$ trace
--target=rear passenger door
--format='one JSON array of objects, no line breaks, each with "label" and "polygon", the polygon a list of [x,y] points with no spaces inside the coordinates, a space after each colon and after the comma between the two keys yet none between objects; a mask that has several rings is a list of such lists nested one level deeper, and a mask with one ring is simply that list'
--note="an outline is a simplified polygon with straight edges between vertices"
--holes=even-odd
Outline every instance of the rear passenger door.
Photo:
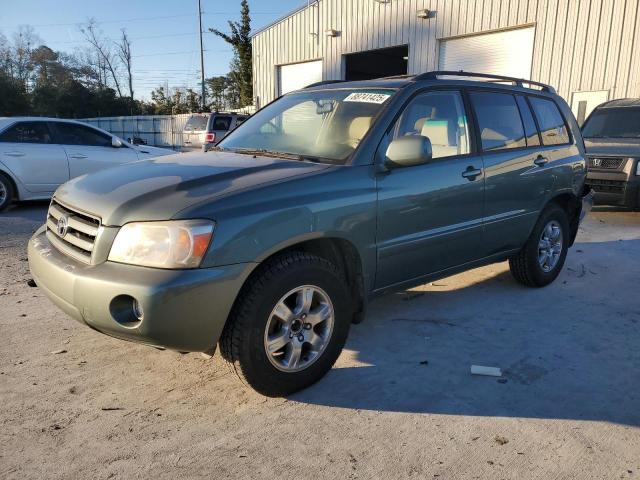
[{"label": "rear passenger door", "polygon": [[526,240],[536,220],[543,201],[553,186],[553,179],[546,168],[547,161],[537,128],[526,98],[520,94],[502,91],[478,90],[469,92],[470,100],[474,110],[478,136],[480,140],[485,171],[485,192],[484,237],[483,249],[486,256],[521,247]]},{"label": "rear passenger door", "polygon": [[112,137],[100,131],[85,125],[69,122],[55,122],[58,140],[63,146],[68,155],[70,178],[116,166],[120,164],[137,160],[138,156],[135,150],[123,144],[120,148],[112,146]]},{"label": "rear passenger door", "polygon": [[29,121],[15,123],[0,134],[0,161],[30,192],[52,192],[61,184],[69,180],[69,171],[65,152],[61,146],[54,143],[48,123],[44,121]]},{"label": "rear passenger door", "polygon": [[378,216],[377,239],[378,265],[375,285],[379,289],[418,279],[423,276],[463,264],[481,257],[484,186],[483,164],[480,155],[473,153],[466,107],[459,91],[435,90],[419,94],[410,101],[380,146],[380,156],[383,156],[390,141],[401,136],[418,135],[429,138],[432,146],[433,159],[425,164],[396,169],[378,175]]}]

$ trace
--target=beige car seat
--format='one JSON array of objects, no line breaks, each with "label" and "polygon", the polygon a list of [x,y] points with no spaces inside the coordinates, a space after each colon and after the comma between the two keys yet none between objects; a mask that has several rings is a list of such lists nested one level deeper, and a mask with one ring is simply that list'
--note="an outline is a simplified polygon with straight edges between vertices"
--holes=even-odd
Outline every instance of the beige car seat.
[{"label": "beige car seat", "polygon": [[356,117],[350,122],[348,130],[348,137],[347,141],[348,145],[355,149],[359,144],[362,139],[366,134],[371,126],[373,118],[371,117]]}]

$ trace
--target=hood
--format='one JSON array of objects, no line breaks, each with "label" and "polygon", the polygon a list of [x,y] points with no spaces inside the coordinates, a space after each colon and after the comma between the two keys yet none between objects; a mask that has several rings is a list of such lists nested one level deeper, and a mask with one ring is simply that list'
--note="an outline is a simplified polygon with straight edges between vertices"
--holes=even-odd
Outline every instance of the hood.
[{"label": "hood", "polygon": [[587,155],[592,156],[609,156],[632,157],[640,157],[640,138],[584,138]]},{"label": "hood", "polygon": [[150,146],[142,145],[131,145],[131,148],[134,148],[137,152],[143,154],[139,156],[141,159],[157,157],[158,156],[171,155],[177,153],[174,151],[169,149]]},{"label": "hood", "polygon": [[196,153],[179,154],[130,163],[76,178],[62,185],[55,193],[55,198],[71,207],[77,208],[101,218],[103,225],[118,226],[131,221],[168,220],[187,207],[221,198],[242,190],[326,169],[328,165],[223,152]]}]

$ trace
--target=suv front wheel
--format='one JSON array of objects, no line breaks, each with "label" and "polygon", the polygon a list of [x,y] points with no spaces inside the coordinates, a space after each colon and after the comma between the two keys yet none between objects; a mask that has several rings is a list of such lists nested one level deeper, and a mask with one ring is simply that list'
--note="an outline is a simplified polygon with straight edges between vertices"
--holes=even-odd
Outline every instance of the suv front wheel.
[{"label": "suv front wheel", "polygon": [[537,222],[527,242],[520,252],[509,259],[510,270],[515,279],[522,284],[533,287],[543,287],[553,282],[560,272],[564,264],[569,246],[570,230],[566,211],[556,204],[552,204],[545,208]]},{"label": "suv front wheel", "polygon": [[346,281],[343,274],[335,265],[323,258],[303,252],[290,252],[274,258],[261,266],[242,291],[226,324],[220,340],[221,353],[242,381],[266,396],[281,396],[293,393],[314,383],[327,373],[338,357],[346,340],[350,324],[350,306]]}]

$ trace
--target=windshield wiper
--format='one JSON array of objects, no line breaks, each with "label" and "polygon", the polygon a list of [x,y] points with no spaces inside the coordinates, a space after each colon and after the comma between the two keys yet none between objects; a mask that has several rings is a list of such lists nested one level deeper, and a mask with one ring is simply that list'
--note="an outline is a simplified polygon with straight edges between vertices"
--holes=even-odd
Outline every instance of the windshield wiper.
[{"label": "windshield wiper", "polygon": [[324,158],[306,155],[263,149],[237,148],[228,150],[238,153],[257,156],[263,156],[275,158],[282,158],[291,160],[306,161],[317,163],[325,163],[330,160]]}]

